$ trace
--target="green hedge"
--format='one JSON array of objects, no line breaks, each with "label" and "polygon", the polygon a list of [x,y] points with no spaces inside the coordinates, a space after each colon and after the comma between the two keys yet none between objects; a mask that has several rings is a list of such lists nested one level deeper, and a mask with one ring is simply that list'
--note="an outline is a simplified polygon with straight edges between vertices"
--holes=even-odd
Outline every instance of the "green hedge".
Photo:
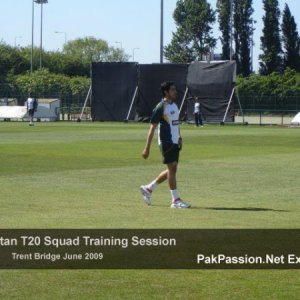
[{"label": "green hedge", "polygon": [[265,96],[282,97],[282,98],[289,97],[293,97],[300,96],[300,74],[293,70],[288,69],[282,74],[274,73],[268,76],[252,75],[247,78],[238,77],[237,85],[238,85],[239,94],[242,96],[252,97],[257,98],[261,98]]},{"label": "green hedge", "polygon": [[80,94],[87,93],[88,90],[91,83],[90,79],[86,77],[71,77],[60,74],[56,74],[50,73],[47,69],[43,69],[38,71],[33,72],[32,74],[28,73],[24,75],[19,75],[11,76],[10,82],[14,88],[15,92],[21,95],[27,95],[32,92],[36,97],[52,97],[57,94],[68,95],[66,94],[75,96]]}]

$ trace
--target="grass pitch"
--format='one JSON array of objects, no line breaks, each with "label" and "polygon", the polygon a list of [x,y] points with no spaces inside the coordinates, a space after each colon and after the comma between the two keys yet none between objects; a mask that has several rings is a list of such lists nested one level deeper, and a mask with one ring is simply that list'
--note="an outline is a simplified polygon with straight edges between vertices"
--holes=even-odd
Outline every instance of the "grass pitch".
[{"label": "grass pitch", "polygon": [[[184,145],[178,174],[179,190],[182,197],[193,205],[193,209],[181,211],[169,209],[170,197],[167,185],[162,185],[154,195],[152,207],[146,207],[142,202],[138,187],[153,180],[163,168],[158,147],[154,141],[150,159],[145,162],[140,156],[145,143],[148,126],[137,124],[73,124],[67,123],[39,124],[32,129],[23,123],[0,123],[0,201],[1,205],[0,224],[3,228],[300,228],[299,218],[300,204],[299,194],[300,146],[300,130],[272,127],[252,127],[210,126],[200,129],[189,126],[182,126]],[[0,299],[6,299],[300,299],[300,271],[87,271],[0,271]]]}]

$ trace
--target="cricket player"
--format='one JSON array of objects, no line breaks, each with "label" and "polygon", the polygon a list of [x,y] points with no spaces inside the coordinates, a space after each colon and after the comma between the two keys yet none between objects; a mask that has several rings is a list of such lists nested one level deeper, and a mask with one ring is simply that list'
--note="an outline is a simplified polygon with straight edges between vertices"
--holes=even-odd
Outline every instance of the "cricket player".
[{"label": "cricket player", "polygon": [[163,162],[168,168],[160,174],[154,181],[147,185],[139,187],[146,205],[151,205],[151,199],[152,193],[156,190],[159,185],[168,180],[172,201],[171,208],[186,209],[191,207],[189,204],[184,202],[180,197],[177,190],[177,186],[176,175],[180,152],[182,148],[182,139],[180,133],[179,122],[179,110],[174,101],[177,99],[177,91],[174,82],[164,82],[161,86],[163,97],[162,101],[157,105],[153,112],[151,120],[151,126],[149,131],[145,148],[142,155],[144,159],[148,159],[152,142],[156,128],[159,127],[158,134],[158,139],[160,148],[163,158]]}]

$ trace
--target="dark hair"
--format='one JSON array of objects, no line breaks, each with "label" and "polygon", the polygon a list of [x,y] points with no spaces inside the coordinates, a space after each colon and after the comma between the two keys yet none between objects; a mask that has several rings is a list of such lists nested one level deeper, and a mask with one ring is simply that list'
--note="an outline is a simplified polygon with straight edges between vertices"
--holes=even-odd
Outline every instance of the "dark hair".
[{"label": "dark hair", "polygon": [[165,81],[167,82],[163,82],[161,85],[161,91],[164,97],[165,97],[165,92],[169,92],[170,88],[175,85],[175,83],[171,81]]}]

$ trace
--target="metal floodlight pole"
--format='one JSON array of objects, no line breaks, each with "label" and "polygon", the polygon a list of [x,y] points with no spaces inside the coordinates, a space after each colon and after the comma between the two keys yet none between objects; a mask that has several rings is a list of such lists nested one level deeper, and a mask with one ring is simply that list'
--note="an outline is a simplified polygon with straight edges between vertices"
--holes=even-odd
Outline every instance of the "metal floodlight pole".
[{"label": "metal floodlight pole", "polygon": [[251,72],[254,72],[254,45],[255,47],[254,38],[254,24],[258,23],[256,22],[258,21],[252,20],[252,31],[251,46]]},{"label": "metal floodlight pole", "polygon": [[161,0],[161,16],[160,35],[160,63],[163,64],[164,62],[164,0]]},{"label": "metal floodlight pole", "polygon": [[253,72],[254,66],[254,58],[253,60],[254,53],[253,55],[254,51],[254,20],[252,20],[252,29],[251,44],[251,72]]},{"label": "metal floodlight pole", "polygon": [[31,52],[31,68],[30,70],[32,74],[33,71],[33,64],[34,48],[34,0],[32,0],[32,37]]},{"label": "metal floodlight pole", "polygon": [[40,31],[41,29],[40,36],[40,69],[42,69],[42,59],[43,43],[43,1],[41,4],[41,27]]},{"label": "metal floodlight pole", "polygon": [[233,4],[233,0],[229,0],[230,6],[230,61],[234,60],[233,59],[233,7],[234,9]]},{"label": "metal floodlight pole", "polygon": [[42,69],[42,58],[43,42],[43,5],[48,3],[48,0],[34,0],[34,2],[41,5],[41,24],[40,41],[40,69]]}]

